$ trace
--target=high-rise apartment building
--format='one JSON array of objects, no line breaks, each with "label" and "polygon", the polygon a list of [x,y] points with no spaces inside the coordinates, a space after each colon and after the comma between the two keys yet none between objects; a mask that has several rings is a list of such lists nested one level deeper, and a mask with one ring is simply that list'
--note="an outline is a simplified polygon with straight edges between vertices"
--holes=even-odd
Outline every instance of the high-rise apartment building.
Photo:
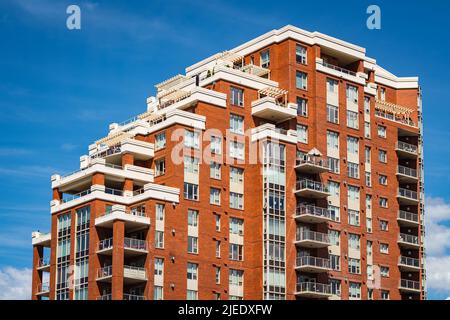
[{"label": "high-rise apartment building", "polygon": [[423,204],[422,112],[420,88],[416,77],[398,77],[379,66],[375,59],[367,57],[364,48],[315,32],[311,33],[290,25],[267,33],[231,50],[216,54],[187,68],[184,75],[177,75],[156,85],[156,96],[147,99],[147,111],[123,123],[111,123],[107,135],[89,146],[89,153],[80,157],[80,169],[70,175],[52,175],[51,230],[48,234],[33,232],[33,266],[32,299],[73,299],[425,299]]}]

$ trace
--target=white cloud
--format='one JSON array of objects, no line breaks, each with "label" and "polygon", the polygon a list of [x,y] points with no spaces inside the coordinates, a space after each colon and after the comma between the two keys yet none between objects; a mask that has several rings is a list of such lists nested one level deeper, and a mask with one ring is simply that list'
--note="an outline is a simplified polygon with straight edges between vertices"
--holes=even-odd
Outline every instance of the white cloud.
[{"label": "white cloud", "polygon": [[16,268],[9,266],[0,268],[0,300],[26,300],[30,299],[31,295],[31,269],[27,268]]}]

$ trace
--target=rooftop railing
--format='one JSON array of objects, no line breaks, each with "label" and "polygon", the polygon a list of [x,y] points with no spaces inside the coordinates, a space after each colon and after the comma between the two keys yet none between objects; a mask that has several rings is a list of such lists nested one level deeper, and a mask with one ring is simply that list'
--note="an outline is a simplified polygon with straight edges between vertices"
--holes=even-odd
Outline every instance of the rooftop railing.
[{"label": "rooftop railing", "polygon": [[389,113],[381,110],[375,110],[375,115],[379,117],[383,118],[399,123],[407,125],[414,127],[417,127],[414,121],[408,118],[403,117],[398,115],[394,115],[393,113]]},{"label": "rooftop railing", "polygon": [[307,179],[301,179],[303,180],[298,180],[296,183],[296,190],[307,189],[309,189],[321,192],[328,192],[328,187],[324,184],[323,183]]},{"label": "rooftop railing", "polygon": [[121,152],[121,147],[120,145],[116,145],[111,147],[106,150],[98,152],[95,153],[90,156],[91,159],[100,158],[104,158],[111,155],[117,154]]},{"label": "rooftop railing", "polygon": [[319,207],[312,205],[298,205],[296,209],[296,216],[310,215],[331,219],[331,215],[329,210],[327,208]]}]

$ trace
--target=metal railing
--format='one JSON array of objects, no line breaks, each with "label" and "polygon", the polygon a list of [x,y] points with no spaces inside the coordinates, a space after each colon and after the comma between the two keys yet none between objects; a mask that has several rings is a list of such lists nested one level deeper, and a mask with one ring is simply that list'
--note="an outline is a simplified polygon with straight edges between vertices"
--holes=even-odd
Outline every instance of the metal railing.
[{"label": "metal railing", "polygon": [[124,248],[147,251],[147,243],[145,240],[130,238],[125,237],[124,240]]},{"label": "metal railing", "polygon": [[401,174],[412,177],[417,178],[417,170],[412,168],[407,167],[399,165],[398,168],[398,173]]},{"label": "metal railing", "polygon": [[311,282],[300,282],[302,283],[297,283],[296,290],[299,293],[311,292],[323,294],[331,294],[331,285],[319,283]]},{"label": "metal railing", "polygon": [[327,68],[335,70],[342,73],[354,76],[358,75],[357,74],[357,73],[353,71],[346,69],[323,61],[321,62],[317,62]]},{"label": "metal railing", "polygon": [[87,190],[86,190],[76,194],[64,194],[62,199],[61,200],[62,203],[66,203],[74,200],[89,194],[91,193],[91,190],[89,189]]},{"label": "metal railing", "polygon": [[124,192],[123,190],[120,190],[106,187],[105,189],[105,193],[108,194],[119,196],[123,196]]},{"label": "metal railing", "polygon": [[391,113],[390,113],[380,110],[375,109],[375,115],[379,117],[383,118],[396,122],[418,128],[415,122],[409,118],[405,118],[401,116],[395,115]]},{"label": "metal railing", "polygon": [[398,191],[398,195],[403,197],[415,200],[418,200],[418,196],[417,192],[407,189],[403,188],[399,188]]},{"label": "metal railing", "polygon": [[102,295],[98,297],[97,296],[97,300],[112,300],[112,294],[105,294],[103,295]]},{"label": "metal railing", "polygon": [[38,284],[37,291],[38,293],[42,293],[49,292],[50,290],[49,282],[44,282],[40,284]]},{"label": "metal railing", "polygon": [[50,259],[48,258],[40,258],[38,264],[38,268],[47,267],[50,265]]},{"label": "metal railing", "polygon": [[400,241],[412,244],[418,245],[419,243],[419,241],[418,236],[401,233],[399,235],[399,241]]},{"label": "metal railing", "polygon": [[133,191],[133,196],[136,196],[144,193],[145,192],[144,188],[141,188]]},{"label": "metal railing", "polygon": [[421,288],[420,283],[419,281],[415,281],[406,279],[401,279],[400,282],[400,287],[403,288],[411,289],[416,290],[420,290]]},{"label": "metal railing", "polygon": [[[120,212],[134,216],[145,217],[147,216],[145,211],[133,209],[130,210],[122,211]],[[99,217],[104,216],[108,216],[106,215],[112,214],[113,210],[109,210],[111,211],[106,211],[99,215]]]},{"label": "metal railing", "polygon": [[406,220],[418,223],[418,219],[419,215],[415,213],[410,212],[401,210],[399,210],[398,217],[400,219]]},{"label": "metal railing", "polygon": [[124,265],[124,275],[126,272],[127,276],[130,276],[134,278],[147,279],[147,274],[145,268],[141,267],[132,266],[126,265]]},{"label": "metal railing", "polygon": [[98,269],[97,272],[97,278],[102,278],[112,276],[112,265],[109,265]]},{"label": "metal railing", "polygon": [[296,183],[296,190],[307,189],[315,190],[316,191],[328,193],[328,187],[324,184],[323,183],[307,179],[301,179],[303,180],[298,180]]},{"label": "metal railing", "polygon": [[308,230],[304,230],[302,231],[297,231],[296,236],[296,241],[301,241],[308,240],[320,242],[329,244],[330,242],[328,235],[328,234],[312,231]]},{"label": "metal railing", "polygon": [[98,248],[99,251],[109,249],[113,247],[113,237],[105,239],[99,241]]},{"label": "metal railing", "polygon": [[123,295],[123,300],[146,300],[145,296],[141,295],[138,295],[125,293]]},{"label": "metal railing", "polygon": [[297,267],[308,266],[312,266],[320,268],[324,268],[329,269],[330,267],[330,260],[328,259],[318,257],[310,256],[304,256],[302,257],[297,257],[296,261],[296,265]]},{"label": "metal railing", "polygon": [[413,258],[404,256],[400,256],[399,259],[399,264],[408,266],[415,267],[419,268],[420,266],[420,260],[416,258]]},{"label": "metal railing", "polygon": [[121,145],[115,145],[117,146],[113,146],[103,151],[100,151],[95,153],[90,156],[91,159],[100,158],[104,158],[111,155],[117,154],[121,152]]},{"label": "metal railing", "polygon": [[310,164],[315,166],[319,166],[327,169],[329,168],[328,161],[329,160],[318,157],[312,156],[311,156],[305,155],[307,156],[301,157],[296,159],[296,166],[298,166],[302,164]]},{"label": "metal railing", "polygon": [[397,149],[400,150],[405,151],[411,153],[415,153],[416,155],[418,151],[418,147],[415,145],[410,144],[402,141],[397,141],[396,146]]},{"label": "metal railing", "polygon": [[312,215],[329,219],[331,219],[331,214],[329,210],[327,208],[319,207],[312,205],[300,205],[296,207],[296,216],[308,215]]},{"label": "metal railing", "polygon": [[122,170],[124,169],[122,166],[109,163],[105,163],[105,166],[111,168]]}]

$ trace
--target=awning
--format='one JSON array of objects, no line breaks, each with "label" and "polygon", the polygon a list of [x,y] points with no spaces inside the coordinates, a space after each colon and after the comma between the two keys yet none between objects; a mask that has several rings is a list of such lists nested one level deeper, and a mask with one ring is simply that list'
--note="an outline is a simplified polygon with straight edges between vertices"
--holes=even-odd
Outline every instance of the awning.
[{"label": "awning", "polygon": [[270,70],[266,68],[260,67],[262,66],[257,66],[253,64],[249,64],[244,66],[241,68],[241,71],[249,73],[260,77],[266,75],[270,73]]},{"label": "awning", "polygon": [[385,112],[391,113],[396,115],[400,114],[401,115],[408,116],[408,117],[415,111],[411,109],[410,108],[391,103],[384,101],[383,101],[376,99],[375,109],[378,110]]},{"label": "awning", "polygon": [[235,62],[242,61],[243,57],[242,55],[237,54],[230,51],[224,51],[217,56],[217,60],[218,59],[225,61],[230,62],[234,64]]},{"label": "awning", "polygon": [[287,95],[288,91],[288,90],[283,89],[274,87],[269,87],[261,89],[258,92],[260,96],[268,96],[276,99],[283,96]]},{"label": "awning", "polygon": [[118,132],[111,135],[109,135],[95,142],[98,145],[105,145],[109,147],[116,145],[120,143],[125,139],[130,138],[133,136],[131,133],[125,132]]},{"label": "awning", "polygon": [[158,91],[163,90],[167,90],[167,89],[188,79],[189,78],[183,75],[179,74],[162,82],[155,85],[155,87]]},{"label": "awning", "polygon": [[174,90],[165,94],[160,97],[159,96],[160,101],[164,101],[162,102],[169,101],[179,101],[191,95],[191,93],[190,91],[178,90]]}]

